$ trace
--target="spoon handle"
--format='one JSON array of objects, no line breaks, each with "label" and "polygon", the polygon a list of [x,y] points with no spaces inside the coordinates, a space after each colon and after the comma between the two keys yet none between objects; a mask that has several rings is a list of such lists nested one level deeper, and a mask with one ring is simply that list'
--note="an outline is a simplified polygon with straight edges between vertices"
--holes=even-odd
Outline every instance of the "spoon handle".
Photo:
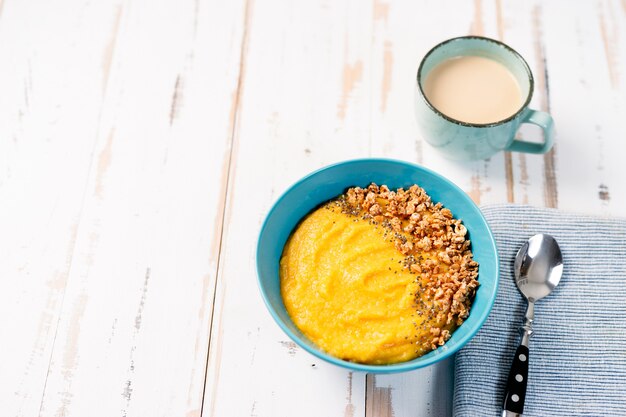
[{"label": "spoon handle", "polygon": [[528,372],[529,348],[522,343],[516,350],[515,356],[510,371],[508,379],[504,403],[504,409],[503,416],[521,416],[523,412],[526,393]]}]

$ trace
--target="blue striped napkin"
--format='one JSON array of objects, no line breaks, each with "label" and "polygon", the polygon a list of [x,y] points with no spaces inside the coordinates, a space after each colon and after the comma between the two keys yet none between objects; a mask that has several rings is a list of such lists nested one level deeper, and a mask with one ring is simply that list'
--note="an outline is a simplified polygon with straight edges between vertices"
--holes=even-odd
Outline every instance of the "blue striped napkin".
[{"label": "blue striped napkin", "polygon": [[518,328],[522,323],[525,310],[525,301],[516,289],[513,278],[513,261],[518,249],[528,237],[538,233],[551,234],[559,243],[564,257],[564,275],[554,293],[536,303],[534,333],[530,341],[529,376],[524,416],[626,416],[626,219],[609,219],[570,214],[551,209],[539,209],[526,206],[499,205],[482,208],[491,227],[498,246],[501,263],[501,278],[496,301],[490,316],[478,334],[456,355],[455,372],[454,417],[500,416],[506,381],[513,355],[519,340]]}]

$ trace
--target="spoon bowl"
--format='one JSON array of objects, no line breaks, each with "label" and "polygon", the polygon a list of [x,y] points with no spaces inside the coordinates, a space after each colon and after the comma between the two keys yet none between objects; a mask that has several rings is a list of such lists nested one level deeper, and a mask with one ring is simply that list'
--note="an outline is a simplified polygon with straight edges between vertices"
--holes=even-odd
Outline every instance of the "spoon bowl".
[{"label": "spoon bowl", "polygon": [[563,260],[561,251],[559,246],[555,239],[551,236],[546,234],[537,234],[530,238],[519,250],[516,256],[514,266],[516,285],[520,291],[529,301],[534,302],[549,295],[559,283],[562,275],[563,267]]}]

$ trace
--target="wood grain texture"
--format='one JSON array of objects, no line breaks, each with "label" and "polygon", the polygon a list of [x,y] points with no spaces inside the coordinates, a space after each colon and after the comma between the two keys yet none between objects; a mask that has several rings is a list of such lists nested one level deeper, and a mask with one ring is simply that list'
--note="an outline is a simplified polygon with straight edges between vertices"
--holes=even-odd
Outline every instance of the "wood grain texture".
[{"label": "wood grain texture", "polygon": [[[3,416],[38,416],[47,377],[53,345],[65,342],[56,338],[72,264],[75,257],[78,231],[87,193],[87,176],[93,165],[92,159],[102,107],[101,51],[109,41],[108,34],[115,6],[102,4],[83,5],[64,9],[51,4],[30,8],[18,3],[3,4],[0,20],[0,61],[8,64],[0,66],[0,228],[0,338],[2,342],[0,349],[0,401]],[[84,33],[83,37],[75,38],[75,33]]]},{"label": "wood grain texture", "polygon": [[449,358],[436,365],[414,371],[396,375],[380,375],[374,376],[368,375],[366,415],[379,417],[422,416],[443,417],[452,415],[452,396],[451,388],[454,382],[453,370],[454,358]]},{"label": "wood grain texture", "polygon": [[366,378],[366,409],[365,415],[368,416],[393,417],[395,414],[392,403],[392,389],[390,386],[382,387],[377,386],[376,379],[376,375],[368,374]]},{"label": "wood grain texture", "polygon": [[[557,147],[558,156],[556,174],[558,206],[568,210],[610,214],[625,216],[626,209],[623,205],[625,188],[618,185],[624,175],[617,173],[618,157],[626,148],[623,138],[626,134],[626,127],[622,122],[626,109],[625,96],[623,86],[613,86],[608,72],[599,14],[607,11],[615,2],[599,2],[585,4],[567,11],[565,15],[555,5],[543,4],[540,13],[549,81],[549,101],[550,111],[556,119],[558,132]],[[615,45],[613,61],[623,69],[626,64],[626,49],[622,43]],[[571,47],[563,48],[558,45],[564,36],[571,40]],[[622,40],[626,35],[626,28],[622,25],[618,29]],[[553,25],[562,21],[558,28]]]},{"label": "wood grain texture", "polygon": [[[319,361],[291,342],[272,321],[259,296],[255,280],[254,249],[262,218],[278,195],[301,176],[329,163],[356,157],[388,157],[417,162],[450,178],[481,204],[511,202],[557,207],[565,210],[626,217],[625,163],[626,111],[626,2],[606,0],[592,2],[485,0],[469,2],[320,1],[297,4],[283,0],[197,0],[34,3],[0,0],[0,62],[0,107],[0,357],[0,401],[3,416],[329,416],[358,417],[451,415],[452,361],[398,376],[354,374]],[[502,152],[485,161],[454,163],[444,159],[420,138],[413,112],[416,70],[422,56],[440,40],[471,33],[502,39],[525,57],[536,78],[531,107],[551,112],[556,122],[556,147],[546,156]],[[540,130],[524,125],[518,135],[526,140],[540,140]]]},{"label": "wood grain texture", "polygon": [[[22,294],[5,304],[0,325],[4,340],[14,340],[15,345],[4,344],[4,356],[16,359],[1,372],[3,414],[12,415],[70,416],[101,415],[143,416],[200,415],[208,350],[208,336],[219,243],[214,241],[213,226],[221,222],[225,176],[221,169],[232,139],[228,104],[237,85],[243,2],[230,2],[215,14],[215,2],[68,4],[60,19],[49,19],[55,12],[52,6],[31,13],[33,8],[10,3],[2,17],[16,26],[2,25],[3,35],[22,33],[21,21],[43,28],[28,33],[33,39],[23,39],[24,58],[5,47],[0,56],[23,62],[24,80],[3,73],[0,82],[21,86],[2,104],[3,114],[16,114],[15,121],[3,125],[2,191],[16,206],[2,205],[3,219],[19,218],[13,238],[27,240],[15,247],[14,242],[2,240],[3,254],[13,255],[18,263],[2,274],[3,294]],[[25,317],[16,329],[15,314]],[[23,213],[23,207],[31,207],[32,214]],[[36,125],[41,131],[28,132]]]}]

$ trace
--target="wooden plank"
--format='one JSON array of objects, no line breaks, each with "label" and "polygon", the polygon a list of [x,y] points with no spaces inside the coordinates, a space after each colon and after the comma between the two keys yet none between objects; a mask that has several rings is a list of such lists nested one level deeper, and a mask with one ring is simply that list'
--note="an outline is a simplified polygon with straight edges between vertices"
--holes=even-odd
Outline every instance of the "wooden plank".
[{"label": "wooden plank", "polygon": [[94,158],[88,177],[83,213],[76,234],[76,243],[40,413],[44,416],[92,416],[96,405],[98,415],[147,416],[199,416],[201,412],[211,312],[224,199],[225,168],[232,135],[232,107],[237,88],[244,2],[143,2],[126,3],[108,15],[109,29],[117,27],[115,46],[101,48],[97,53],[107,58],[103,70],[108,72]]},{"label": "wooden plank", "polygon": [[77,233],[83,209],[87,179],[102,109],[104,50],[111,42],[117,5],[107,3],[63,4],[41,3],[36,6],[23,2],[3,2],[0,7],[0,91],[0,259],[0,354],[4,359],[0,364],[0,402],[3,416],[34,416],[38,414],[77,237]]},{"label": "wooden plank", "polygon": [[364,415],[365,375],[352,373],[319,361],[290,342],[266,313],[255,282],[254,249],[263,217],[273,202],[288,185],[310,171],[334,161],[368,155],[370,146],[370,53],[372,9],[359,2],[302,3],[296,6],[288,2],[256,1],[250,6],[249,37],[242,83],[242,99],[237,114],[235,145],[225,220],[225,231],[219,269],[204,410],[205,416],[242,415],[277,416],[360,416]]},{"label": "wooden plank", "polygon": [[[515,202],[552,207],[560,207],[571,211],[613,214],[625,213],[623,207],[624,197],[623,188],[613,183],[619,177],[617,157],[626,147],[619,138],[624,136],[624,129],[618,121],[624,112],[623,88],[611,81],[611,71],[616,75],[626,60],[624,46],[617,40],[626,35],[616,20],[606,17],[615,15],[609,8],[614,7],[612,2],[586,3],[573,8],[558,2],[547,4],[539,2],[505,2],[502,8],[503,38],[521,53],[529,63],[535,76],[535,93],[531,107],[551,112],[555,120],[557,136],[555,150],[542,158],[532,155],[512,154],[515,183]],[[520,135],[527,139],[540,138],[541,134],[537,128],[522,127]],[[607,51],[604,45],[609,45],[611,66],[606,60]],[[605,43],[602,26],[603,21],[607,35]],[[623,205],[613,204],[614,197]]]},{"label": "wooden plank", "polygon": [[[556,180],[559,185],[558,190],[559,207],[572,211],[581,211],[626,216],[626,190],[622,184],[624,176],[623,165],[619,160],[626,150],[626,127],[623,122],[626,109],[625,88],[619,76],[626,73],[626,29],[623,24],[624,16],[615,2],[608,2],[584,3],[575,8],[562,9],[550,4],[543,4],[535,10],[538,22],[541,26],[545,45],[546,64],[550,75],[550,109],[556,120],[561,122],[558,126],[558,154]],[[564,37],[571,41],[564,44]]]},{"label": "wooden plank", "polygon": [[454,383],[454,358],[448,358],[440,363],[423,369],[396,375],[379,375],[375,377],[368,375],[367,388],[367,394],[366,415],[380,417],[413,416],[445,417],[452,415],[451,389]]}]

